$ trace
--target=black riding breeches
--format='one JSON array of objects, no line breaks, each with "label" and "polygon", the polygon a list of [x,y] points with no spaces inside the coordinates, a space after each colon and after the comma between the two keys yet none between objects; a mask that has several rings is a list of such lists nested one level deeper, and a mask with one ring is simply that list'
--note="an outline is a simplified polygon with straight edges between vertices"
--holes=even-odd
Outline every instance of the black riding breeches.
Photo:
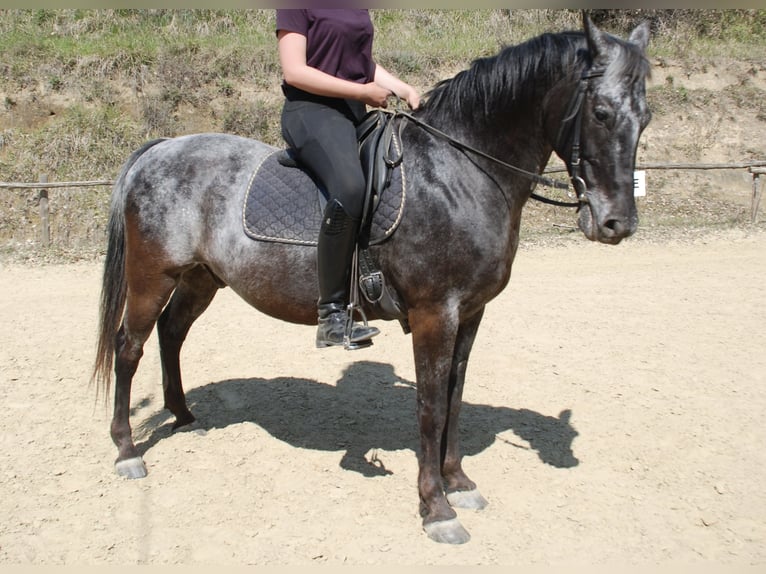
[{"label": "black riding breeches", "polygon": [[329,200],[336,199],[341,203],[348,215],[357,220],[361,219],[364,199],[365,179],[359,158],[354,116],[341,99],[338,106],[330,106],[314,101],[287,99],[284,104],[281,117],[283,137],[289,146],[295,150],[298,161],[312,172],[326,190]]}]

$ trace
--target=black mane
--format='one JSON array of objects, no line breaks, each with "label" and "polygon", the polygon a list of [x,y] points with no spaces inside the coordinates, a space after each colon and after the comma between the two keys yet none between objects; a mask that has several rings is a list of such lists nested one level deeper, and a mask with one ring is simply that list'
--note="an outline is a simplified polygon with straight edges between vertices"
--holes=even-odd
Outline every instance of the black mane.
[{"label": "black mane", "polygon": [[[518,105],[537,97],[554,82],[589,65],[590,59],[585,35],[581,30],[556,33],[546,33],[517,45],[504,47],[497,55],[475,59],[469,68],[448,79],[441,81],[425,95],[421,111],[424,121],[447,122],[466,117],[479,121],[495,121],[513,105]],[[631,44],[610,35],[610,39],[621,45],[626,56],[619,73],[629,73],[633,77],[647,74],[648,64],[642,54]]]}]

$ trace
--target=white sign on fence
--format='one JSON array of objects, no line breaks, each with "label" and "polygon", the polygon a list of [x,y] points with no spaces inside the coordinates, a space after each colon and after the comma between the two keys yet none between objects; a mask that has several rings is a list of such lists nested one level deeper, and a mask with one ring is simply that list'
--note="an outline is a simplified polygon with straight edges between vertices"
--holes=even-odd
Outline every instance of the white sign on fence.
[{"label": "white sign on fence", "polygon": [[635,197],[642,197],[646,195],[646,172],[642,170],[643,171],[634,171],[633,188]]}]

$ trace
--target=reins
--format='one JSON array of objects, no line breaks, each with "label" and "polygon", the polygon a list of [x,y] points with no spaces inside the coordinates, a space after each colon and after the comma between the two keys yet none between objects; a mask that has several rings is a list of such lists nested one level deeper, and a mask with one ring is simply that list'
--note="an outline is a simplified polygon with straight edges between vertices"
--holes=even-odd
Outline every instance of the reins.
[{"label": "reins", "polygon": [[[565,129],[574,119],[571,158],[568,164],[571,184],[574,188],[578,200],[574,202],[566,202],[553,199],[531,192],[531,198],[546,204],[563,207],[581,208],[583,204],[588,202],[587,195],[587,188],[580,172],[581,167],[580,146],[582,115],[582,105],[587,87],[587,80],[604,75],[602,69],[592,70],[588,69],[581,75],[578,87],[571,99],[557,137],[557,144],[561,147],[562,140],[566,134]],[[537,183],[558,189],[569,190],[569,185],[520,168],[503,161],[458,140],[446,133],[417,118],[409,112],[397,110],[392,112],[386,112],[406,119],[431,134],[446,140],[454,147],[464,152],[472,153],[519,174]]]}]

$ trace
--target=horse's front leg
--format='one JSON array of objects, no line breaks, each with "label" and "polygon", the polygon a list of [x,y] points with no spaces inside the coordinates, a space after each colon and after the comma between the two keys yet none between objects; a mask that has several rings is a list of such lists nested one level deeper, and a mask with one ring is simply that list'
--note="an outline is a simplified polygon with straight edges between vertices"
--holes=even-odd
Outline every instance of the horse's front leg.
[{"label": "horse's front leg", "polygon": [[443,310],[419,309],[410,311],[409,319],[412,332],[417,384],[417,412],[420,435],[420,447],[418,485],[423,526],[429,537],[438,542],[457,544],[468,542],[470,536],[460,523],[454,510],[446,498],[442,478],[442,441],[445,435],[448,413],[448,397],[450,373],[452,369],[454,347],[458,330],[458,320],[455,313]]},{"label": "horse's front leg", "polygon": [[442,444],[443,453],[442,460],[442,473],[447,499],[453,507],[479,510],[484,508],[488,503],[462,469],[462,460],[459,441],[459,419],[462,403],[462,397],[468,360],[484,311],[483,306],[480,311],[460,325],[457,335],[449,380],[448,416]]}]

